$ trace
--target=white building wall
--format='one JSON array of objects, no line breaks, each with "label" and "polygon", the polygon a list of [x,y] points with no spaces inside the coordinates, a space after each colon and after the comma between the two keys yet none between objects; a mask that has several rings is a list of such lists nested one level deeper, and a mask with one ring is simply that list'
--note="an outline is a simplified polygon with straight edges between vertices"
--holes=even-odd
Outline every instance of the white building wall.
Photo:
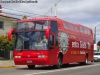
[{"label": "white building wall", "polygon": [[9,18],[0,16],[0,21],[3,21],[4,23],[4,28],[2,29],[0,29],[0,35],[5,35],[11,28],[15,28],[16,27],[17,19]]}]

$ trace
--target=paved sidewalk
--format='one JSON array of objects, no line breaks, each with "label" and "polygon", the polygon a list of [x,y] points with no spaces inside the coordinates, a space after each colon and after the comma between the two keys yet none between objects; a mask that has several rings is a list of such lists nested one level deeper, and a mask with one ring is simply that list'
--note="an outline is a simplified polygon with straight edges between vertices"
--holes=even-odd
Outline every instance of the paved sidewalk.
[{"label": "paved sidewalk", "polygon": [[13,60],[6,60],[8,61],[3,60],[5,61],[0,61],[0,68],[6,68],[15,67],[14,62]]}]

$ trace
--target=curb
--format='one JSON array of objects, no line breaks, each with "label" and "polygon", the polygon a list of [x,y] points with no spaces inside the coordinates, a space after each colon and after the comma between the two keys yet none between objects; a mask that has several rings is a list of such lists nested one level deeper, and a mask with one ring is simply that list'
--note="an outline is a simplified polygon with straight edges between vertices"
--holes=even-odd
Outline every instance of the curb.
[{"label": "curb", "polygon": [[0,66],[0,68],[13,68],[17,66],[15,66]]}]

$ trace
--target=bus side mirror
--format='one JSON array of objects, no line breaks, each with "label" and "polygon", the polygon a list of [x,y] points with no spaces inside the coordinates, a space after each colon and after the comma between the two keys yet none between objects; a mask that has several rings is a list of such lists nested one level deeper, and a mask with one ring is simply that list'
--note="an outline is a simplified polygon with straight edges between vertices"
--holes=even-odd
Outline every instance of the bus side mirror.
[{"label": "bus side mirror", "polygon": [[11,29],[8,33],[8,37],[7,35],[9,41],[10,40],[12,39],[12,34],[15,30],[16,29]]},{"label": "bus side mirror", "polygon": [[48,38],[50,37],[50,31],[51,27],[49,25],[46,30],[46,35],[45,33],[47,39]]}]

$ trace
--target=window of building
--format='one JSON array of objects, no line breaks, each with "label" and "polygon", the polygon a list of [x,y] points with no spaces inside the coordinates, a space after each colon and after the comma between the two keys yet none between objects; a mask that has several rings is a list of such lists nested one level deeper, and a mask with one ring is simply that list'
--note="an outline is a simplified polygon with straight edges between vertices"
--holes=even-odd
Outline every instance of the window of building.
[{"label": "window of building", "polygon": [[0,29],[3,29],[4,27],[4,22],[2,21],[0,21]]}]

